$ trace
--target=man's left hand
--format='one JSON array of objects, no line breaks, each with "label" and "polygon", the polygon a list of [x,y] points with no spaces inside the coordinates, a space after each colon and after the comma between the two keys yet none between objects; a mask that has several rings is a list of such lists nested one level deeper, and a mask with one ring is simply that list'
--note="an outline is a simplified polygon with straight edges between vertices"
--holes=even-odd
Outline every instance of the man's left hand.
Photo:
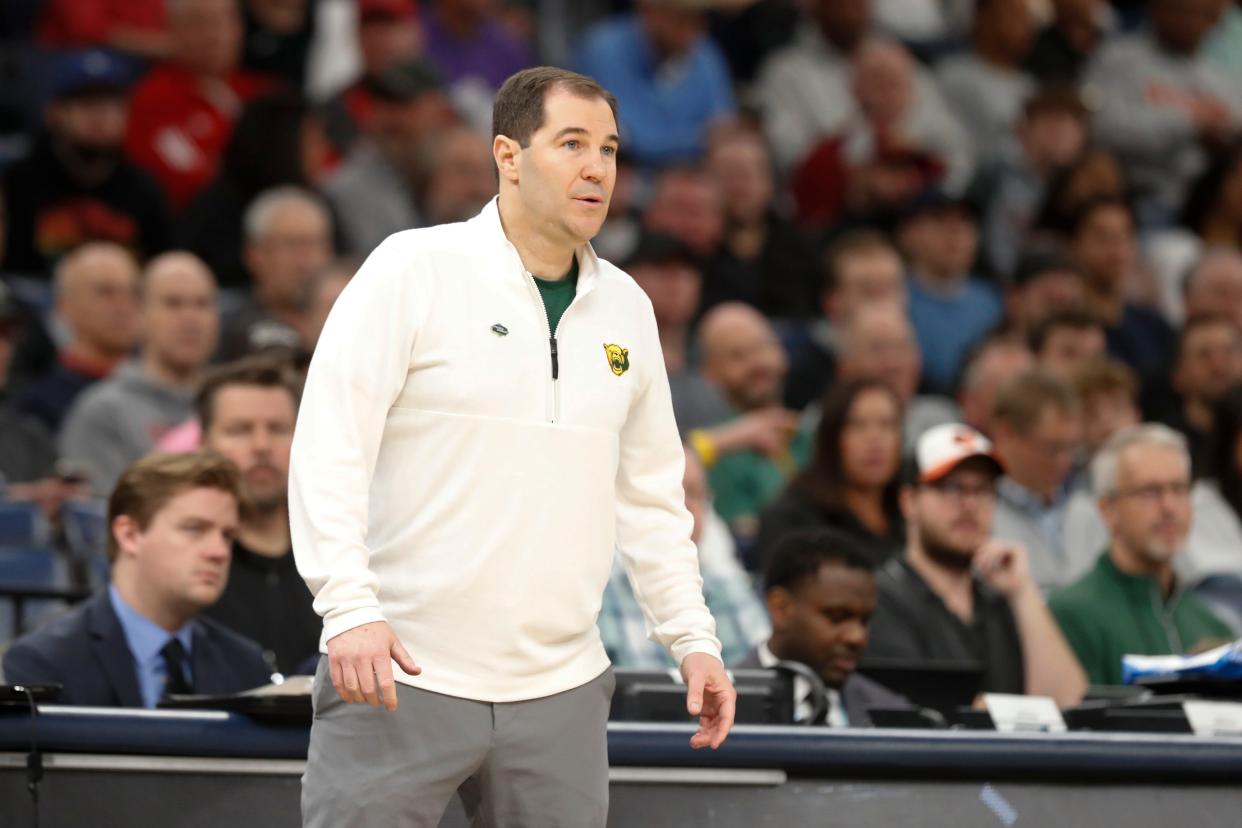
[{"label": "man's left hand", "polygon": [[690,741],[691,748],[697,749],[709,746],[714,750],[724,742],[733,724],[736,706],[736,692],[725,672],[722,662],[713,656],[703,653],[691,653],[681,663],[681,673],[687,686],[687,709],[690,714],[699,716],[699,728]]}]

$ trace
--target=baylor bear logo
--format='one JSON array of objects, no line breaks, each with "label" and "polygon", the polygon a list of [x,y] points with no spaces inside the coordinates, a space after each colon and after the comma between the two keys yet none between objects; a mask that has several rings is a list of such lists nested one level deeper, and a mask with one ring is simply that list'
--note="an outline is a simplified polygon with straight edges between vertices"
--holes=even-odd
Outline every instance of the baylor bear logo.
[{"label": "baylor bear logo", "polygon": [[620,376],[628,370],[630,366],[628,349],[615,344],[605,344],[603,345],[608,363],[614,375]]}]

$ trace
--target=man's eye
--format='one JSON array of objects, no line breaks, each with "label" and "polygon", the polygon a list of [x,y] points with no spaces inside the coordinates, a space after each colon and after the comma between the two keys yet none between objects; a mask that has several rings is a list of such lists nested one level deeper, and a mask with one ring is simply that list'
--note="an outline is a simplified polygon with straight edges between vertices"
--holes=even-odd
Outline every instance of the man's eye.
[{"label": "man's eye", "polygon": [[616,148],[612,147],[605,147],[601,150],[606,156],[610,157],[616,155]]},{"label": "man's eye", "polygon": [[570,139],[564,143],[564,146],[571,149],[577,149],[579,145],[578,141],[574,139]]}]

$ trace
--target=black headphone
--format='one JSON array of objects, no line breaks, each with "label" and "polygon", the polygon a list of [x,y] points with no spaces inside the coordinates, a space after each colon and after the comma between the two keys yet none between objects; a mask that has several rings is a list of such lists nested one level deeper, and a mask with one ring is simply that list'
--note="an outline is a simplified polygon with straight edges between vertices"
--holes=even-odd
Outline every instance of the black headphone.
[{"label": "black headphone", "polygon": [[823,720],[828,708],[828,695],[827,688],[821,677],[813,670],[801,662],[789,660],[782,660],[773,665],[771,669],[787,673],[794,677],[801,677],[806,680],[810,688],[810,697],[812,708],[810,715],[804,720],[796,719],[798,699],[794,698],[794,724],[801,726],[812,726]]}]

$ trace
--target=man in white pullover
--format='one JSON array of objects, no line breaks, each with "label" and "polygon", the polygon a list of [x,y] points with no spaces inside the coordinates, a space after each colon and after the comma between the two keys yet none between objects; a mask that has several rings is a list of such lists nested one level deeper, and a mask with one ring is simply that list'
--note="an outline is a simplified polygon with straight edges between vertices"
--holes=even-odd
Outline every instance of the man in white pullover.
[{"label": "man in white pullover", "polygon": [[736,695],[724,672],[713,620],[706,609],[680,481],[684,464],[651,303],[628,275],[596,257],[588,242],[604,221],[615,179],[616,101],[592,80],[559,69],[538,68],[514,74],[497,95],[492,122],[500,196],[471,221],[393,234],[374,251],[342,294],[327,321],[309,372],[291,455],[290,513],[295,559],[325,621],[302,806],[304,826],[435,826],[456,790],[474,826],[604,826],[608,799],[606,720],[614,681],[595,623],[616,548],[623,557],[654,638],[669,648],[687,683],[687,710],[701,722],[690,745],[719,747],[732,724]]}]

